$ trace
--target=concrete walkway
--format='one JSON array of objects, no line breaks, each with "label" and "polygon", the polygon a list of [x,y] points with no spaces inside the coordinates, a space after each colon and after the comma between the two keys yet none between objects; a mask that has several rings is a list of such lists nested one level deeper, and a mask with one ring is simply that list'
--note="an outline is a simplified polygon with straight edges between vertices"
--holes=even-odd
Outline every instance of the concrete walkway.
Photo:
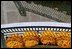
[{"label": "concrete walkway", "polygon": [[27,15],[26,17],[24,16],[22,16],[20,15],[18,10],[13,2],[14,1],[1,1],[1,24],[13,23],[22,22],[38,22],[36,21],[41,22],[42,21],[46,22],[47,20],[47,22],[51,21],[49,22],[53,21],[54,21],[54,20],[44,17],[40,16],[42,15],[35,14],[31,12],[26,11]]}]

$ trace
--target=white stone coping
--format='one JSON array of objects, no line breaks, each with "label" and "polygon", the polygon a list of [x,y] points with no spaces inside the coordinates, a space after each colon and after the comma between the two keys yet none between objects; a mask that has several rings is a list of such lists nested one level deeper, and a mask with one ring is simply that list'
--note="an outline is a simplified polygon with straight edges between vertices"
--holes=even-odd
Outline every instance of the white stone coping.
[{"label": "white stone coping", "polygon": [[1,25],[1,28],[5,28],[12,27],[16,27],[29,26],[51,26],[64,27],[71,27],[71,23],[67,23],[55,22],[22,22],[20,23],[16,23],[4,24]]}]

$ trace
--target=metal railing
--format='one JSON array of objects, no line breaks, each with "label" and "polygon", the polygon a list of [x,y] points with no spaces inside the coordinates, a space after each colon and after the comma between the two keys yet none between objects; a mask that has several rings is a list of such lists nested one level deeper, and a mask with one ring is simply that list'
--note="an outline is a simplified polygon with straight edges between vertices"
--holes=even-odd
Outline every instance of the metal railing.
[{"label": "metal railing", "polygon": [[40,6],[42,5],[37,5],[33,3],[28,3],[24,1],[14,1],[15,4],[19,11],[22,16],[26,16],[26,11],[32,12],[39,15],[52,19],[59,22],[69,22],[67,23],[71,22],[71,16],[69,15],[63,14],[65,13],[60,12],[48,7]]}]

